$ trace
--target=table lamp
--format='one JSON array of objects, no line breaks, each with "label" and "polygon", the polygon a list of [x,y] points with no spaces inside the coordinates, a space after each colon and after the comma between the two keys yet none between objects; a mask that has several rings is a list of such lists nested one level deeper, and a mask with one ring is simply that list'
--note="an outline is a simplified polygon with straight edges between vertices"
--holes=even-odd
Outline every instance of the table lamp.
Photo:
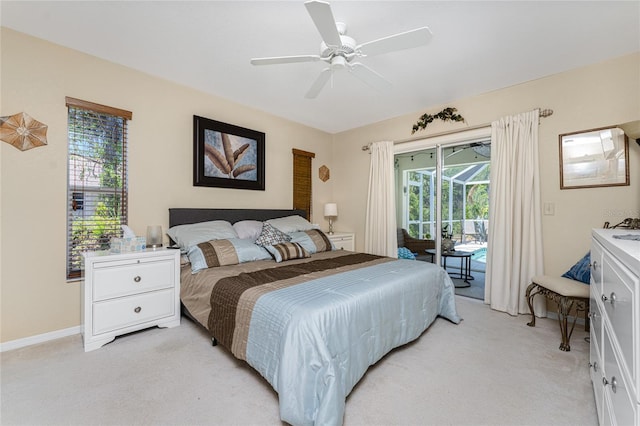
[{"label": "table lamp", "polygon": [[333,219],[337,217],[338,213],[337,203],[328,203],[324,205],[324,216],[328,218],[329,222],[329,229],[328,234],[332,235],[333,233]]}]

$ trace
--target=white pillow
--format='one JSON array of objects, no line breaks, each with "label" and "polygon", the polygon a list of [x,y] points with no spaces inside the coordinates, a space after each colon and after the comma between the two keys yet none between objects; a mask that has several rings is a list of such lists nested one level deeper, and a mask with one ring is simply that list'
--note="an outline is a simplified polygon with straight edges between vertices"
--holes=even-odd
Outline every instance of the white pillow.
[{"label": "white pillow", "polygon": [[245,221],[240,221],[233,224],[233,227],[237,233],[240,239],[250,239],[251,241],[255,241],[261,233],[263,225],[263,222],[254,220],[243,220]]},{"label": "white pillow", "polygon": [[167,231],[167,235],[176,243],[178,244],[183,252],[187,251],[191,247],[201,243],[213,240],[238,238],[236,231],[229,222],[221,220],[174,226]]},{"label": "white pillow", "polygon": [[266,222],[281,231],[288,234],[289,233],[314,229],[314,226],[308,221],[302,217],[298,215],[294,215],[285,217],[274,219],[267,220]]}]

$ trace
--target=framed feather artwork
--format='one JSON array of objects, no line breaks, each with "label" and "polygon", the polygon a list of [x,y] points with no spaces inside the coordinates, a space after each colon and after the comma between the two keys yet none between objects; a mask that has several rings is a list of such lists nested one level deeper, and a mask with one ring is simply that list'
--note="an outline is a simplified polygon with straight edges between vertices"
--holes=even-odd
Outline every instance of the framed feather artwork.
[{"label": "framed feather artwork", "polygon": [[194,171],[193,186],[217,187],[238,189],[265,190],[265,133],[201,117],[194,115],[193,129],[194,135]]}]

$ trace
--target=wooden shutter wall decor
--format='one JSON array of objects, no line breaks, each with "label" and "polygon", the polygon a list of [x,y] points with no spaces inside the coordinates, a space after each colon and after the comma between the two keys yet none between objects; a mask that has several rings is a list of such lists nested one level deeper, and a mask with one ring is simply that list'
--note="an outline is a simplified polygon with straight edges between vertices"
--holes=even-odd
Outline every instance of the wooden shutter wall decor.
[{"label": "wooden shutter wall decor", "polygon": [[305,151],[296,149],[292,149],[293,157],[293,208],[305,210],[307,214],[307,219],[311,222],[312,198],[312,160],[315,156],[315,153]]}]

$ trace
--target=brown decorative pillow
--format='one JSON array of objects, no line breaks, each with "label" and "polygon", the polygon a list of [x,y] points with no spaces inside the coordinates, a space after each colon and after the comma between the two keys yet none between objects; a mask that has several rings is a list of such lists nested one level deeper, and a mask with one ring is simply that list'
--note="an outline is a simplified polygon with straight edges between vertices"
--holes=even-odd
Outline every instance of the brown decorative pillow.
[{"label": "brown decorative pillow", "polygon": [[320,252],[329,251],[333,250],[333,246],[331,242],[323,231],[315,229],[303,231],[308,235],[315,246],[315,252]]},{"label": "brown decorative pillow", "polygon": [[321,252],[334,250],[335,248],[325,233],[317,229],[303,231],[290,233],[291,242],[299,243],[301,246],[311,254]]},{"label": "brown decorative pillow", "polygon": [[227,238],[223,240],[215,240],[202,243],[197,245],[201,252],[207,267],[209,268],[230,265],[234,265],[239,263],[238,255],[234,246]]},{"label": "brown decorative pillow", "polygon": [[298,243],[285,242],[265,247],[278,263],[284,261],[295,259],[307,258],[311,255]]}]

